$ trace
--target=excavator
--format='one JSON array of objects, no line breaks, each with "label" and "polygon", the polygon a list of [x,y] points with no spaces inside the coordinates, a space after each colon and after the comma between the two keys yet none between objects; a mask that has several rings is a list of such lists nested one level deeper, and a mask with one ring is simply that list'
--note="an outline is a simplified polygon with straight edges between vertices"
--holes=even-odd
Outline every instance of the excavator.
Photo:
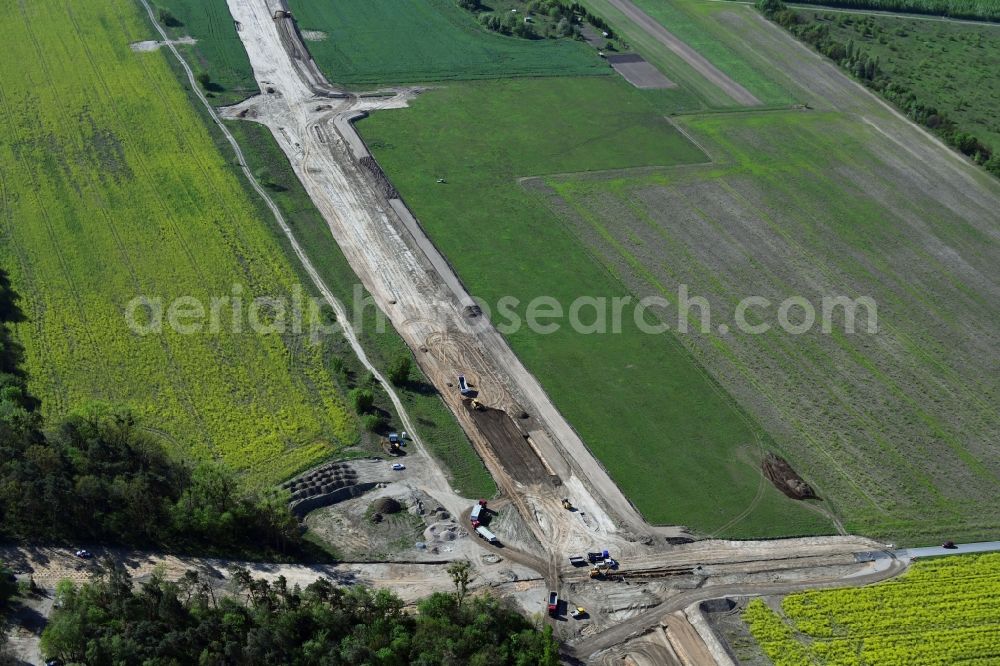
[{"label": "excavator", "polygon": [[476,398],[471,398],[467,396],[463,397],[463,401],[468,403],[474,411],[484,411],[486,408],[486,406]]}]

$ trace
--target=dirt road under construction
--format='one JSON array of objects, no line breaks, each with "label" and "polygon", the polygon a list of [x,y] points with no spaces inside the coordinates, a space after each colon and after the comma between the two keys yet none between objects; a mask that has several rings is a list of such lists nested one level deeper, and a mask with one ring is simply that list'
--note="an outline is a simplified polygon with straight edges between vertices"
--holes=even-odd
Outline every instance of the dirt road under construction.
[{"label": "dirt road under construction", "polygon": [[[417,361],[442,395],[498,483],[505,500],[515,508],[539,553],[503,548],[512,559],[539,572],[548,585],[594,609],[587,625],[557,619],[552,622],[572,655],[585,660],[662,624],[668,615],[677,635],[693,635],[673,612],[701,599],[814,584],[851,584],[861,581],[851,576],[886,577],[903,568],[857,563],[852,553],[879,550],[882,546],[869,540],[850,537],[754,542],[703,541],[676,545],[686,534],[679,528],[656,528],[645,523],[492,325],[478,314],[459,278],[424,233],[379,169],[351,123],[371,110],[404,107],[419,89],[380,90],[378,95],[354,95],[330,85],[312,61],[291,16],[280,0],[227,0],[262,93],[221,113],[224,117],[261,123],[271,130],[359,278],[416,355]],[[611,549],[628,567],[616,580],[595,580],[568,565],[567,556],[599,547]],[[461,501],[450,489],[431,481],[420,488],[451,508]],[[465,375],[483,408],[477,409],[461,396],[456,385],[459,374]],[[689,643],[687,654],[701,654],[707,648]],[[566,511],[560,498],[573,497],[574,511]],[[301,252],[299,258],[309,269],[308,258]],[[443,479],[438,470],[426,479]]]},{"label": "dirt road under construction", "polygon": [[[230,0],[229,5],[263,93],[223,112],[224,117],[252,120],[270,128],[364,286],[413,350],[419,364],[446,400],[505,494],[518,503],[523,514],[547,513],[544,503],[571,494],[582,506],[588,521],[558,520],[544,526],[534,519],[528,521],[537,538],[559,552],[598,541],[615,546],[651,531],[560,414],[539,384],[515,356],[501,335],[472,307],[476,305],[452,270],[403,205],[385,183],[350,121],[371,110],[403,106],[418,91],[399,89],[377,96],[351,96],[328,84],[310,59],[291,18],[273,18],[285,9],[280,3],[266,0]],[[458,374],[466,377],[488,410],[469,410],[456,385]],[[676,528],[656,528],[653,532],[665,535],[681,534]]]}]

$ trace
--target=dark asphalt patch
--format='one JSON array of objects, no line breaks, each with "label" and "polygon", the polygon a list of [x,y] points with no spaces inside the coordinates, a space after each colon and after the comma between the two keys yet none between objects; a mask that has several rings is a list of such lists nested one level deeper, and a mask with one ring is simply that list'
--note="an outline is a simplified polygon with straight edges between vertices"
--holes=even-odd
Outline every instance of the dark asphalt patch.
[{"label": "dark asphalt patch", "polygon": [[606,55],[607,60],[615,70],[634,86],[641,89],[664,89],[673,88],[677,85],[669,80],[653,65],[637,54]]}]

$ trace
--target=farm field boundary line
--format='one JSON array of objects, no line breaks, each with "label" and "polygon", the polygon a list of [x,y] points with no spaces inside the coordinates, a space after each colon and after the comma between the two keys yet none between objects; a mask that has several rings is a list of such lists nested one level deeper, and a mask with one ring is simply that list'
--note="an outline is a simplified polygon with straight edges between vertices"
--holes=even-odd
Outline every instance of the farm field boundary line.
[{"label": "farm field boundary line", "polygon": [[[160,25],[148,0],[139,0],[147,12],[149,19],[187,75],[190,86],[205,107],[213,121],[231,146],[239,162],[242,173],[273,214],[300,262],[324,298],[334,311],[339,324],[356,355],[369,372],[382,384],[408,433],[426,455],[426,448],[414,423],[410,418],[401,400],[392,385],[370,361],[349,321],[345,308],[329,289],[296,239],[280,210],[250,171],[239,144],[220,118],[200,88],[191,68]],[[440,476],[441,487],[449,488],[447,481],[436,465],[430,465]]]},{"label": "farm field boundary line", "polygon": [[[269,194],[283,212],[299,242],[328,286],[348,309],[355,329],[371,361],[385,372],[393,361],[412,352],[393,327],[379,332],[379,319],[383,314],[365,306],[372,298],[366,290],[358,304],[353,297],[353,285],[358,284],[358,277],[338,244],[330,233],[328,223],[309,196],[281,147],[268,127],[262,124],[225,119],[227,125],[243,148],[248,167],[259,179],[268,180]],[[425,390],[430,384],[427,377],[416,363],[408,384],[396,388],[411,417],[423,425],[422,435],[436,459],[447,462],[446,467],[457,493],[465,497],[495,497],[497,490],[495,483],[464,431],[438,393]],[[263,202],[258,201],[262,216],[268,220],[285,253],[292,253],[286,237]],[[344,341],[351,373],[356,377],[365,375],[364,368]],[[379,409],[392,413],[391,401],[379,390],[376,394]],[[293,262],[301,281],[307,285],[312,281],[298,262]]]},{"label": "farm field boundary line", "polygon": [[[755,205],[751,205],[754,199],[752,196],[748,200],[745,195],[746,191],[742,196],[739,190],[729,186],[726,190],[734,203],[733,205],[738,207],[741,211],[747,211],[743,216],[744,219],[752,219],[756,215],[760,215],[762,220],[771,219],[773,225],[773,219],[765,214],[768,208],[766,203],[762,204],[759,202]],[[824,122],[824,118],[818,116],[814,119],[821,121],[818,125],[813,124],[811,116],[800,114],[790,114],[789,118],[793,120],[797,118],[799,120],[809,124],[803,127],[811,127],[816,131],[818,136],[831,128]],[[845,148],[843,154],[837,150],[830,150],[831,156],[837,160],[841,164],[845,163],[850,164],[849,155],[858,153],[857,149],[852,146],[851,148]],[[776,125],[781,124],[787,126],[786,133],[791,133],[795,126],[792,122],[785,123],[779,118],[776,123],[759,123],[755,135],[761,137],[761,141],[765,141],[766,134],[764,134],[759,130],[766,125]],[[628,222],[626,221],[627,215],[621,215],[625,208],[618,208],[612,207],[611,210],[618,211],[619,214],[605,219],[610,221],[615,226],[628,226]],[[987,412],[980,396],[973,394],[970,398],[969,402],[974,408],[978,408],[978,411]],[[911,212],[905,203],[897,211],[899,215],[920,214],[919,209],[920,203],[913,204],[916,208]],[[590,198],[584,199],[585,203],[593,203],[598,197],[604,195],[596,195],[581,188],[575,191],[585,197],[589,194]],[[959,382],[962,378],[953,373],[947,374],[946,369],[938,369],[938,373],[942,377],[947,377],[952,381]],[[899,328],[893,320],[886,320],[885,330],[891,333],[895,333]],[[863,163],[859,163],[856,168],[861,167],[857,177],[864,179],[867,175],[861,175],[869,173],[868,167]],[[643,227],[640,223],[649,220],[641,214],[644,209],[640,207],[639,211],[634,218],[638,226]],[[820,271],[832,282],[838,279],[835,273],[828,273],[822,266],[815,270]],[[662,198],[650,199],[656,201],[661,209],[672,209],[675,207],[662,203],[668,199]],[[911,346],[917,346],[919,339],[914,337],[906,336],[903,341]],[[792,247],[797,247],[803,250],[800,252],[803,256],[808,254],[793,237],[788,240]],[[649,237],[641,237],[636,241],[637,245],[641,241],[647,243],[654,239],[655,233],[651,232]],[[851,126],[860,128],[862,130],[867,130],[864,126],[851,119]],[[722,126],[728,122],[724,120],[720,122],[716,119],[711,126]],[[597,187],[596,189],[606,193],[616,188],[609,188]],[[921,361],[925,360],[930,364],[935,359],[924,359],[923,356],[916,356]],[[733,238],[732,246],[738,245],[739,241]],[[736,219],[734,215],[727,218],[724,215],[721,219]],[[791,138],[797,136],[799,133],[793,133],[788,136]],[[872,117],[883,118],[877,114],[870,114]],[[822,489],[822,484],[819,484],[820,494],[823,495]],[[832,119],[836,117],[834,114],[826,114]],[[796,200],[794,199],[785,199],[784,203]],[[700,127],[704,131],[708,131],[709,127]],[[780,160],[776,160],[775,163],[780,164],[785,163]],[[678,205],[677,210],[684,208],[684,205]],[[692,172],[688,172],[684,175],[693,176]],[[774,157],[774,153],[768,153],[769,157]],[[876,174],[872,171],[870,175],[874,178]],[[569,194],[573,194],[572,187],[568,191]],[[842,125],[844,121],[842,117],[839,121]],[[624,200],[628,198],[624,195],[620,196]],[[980,386],[980,383],[974,383],[973,386]],[[952,537],[955,538],[960,535],[952,534]],[[923,145],[923,141],[918,141],[919,145]],[[681,196],[678,194],[673,194],[674,197]],[[803,145],[818,145],[813,143]],[[855,190],[847,189],[846,191],[850,192]],[[966,378],[966,383],[968,383],[970,378]],[[725,194],[720,190],[719,195]],[[802,160],[805,167],[806,160]],[[780,275],[780,271],[773,274]],[[715,304],[713,301],[713,311],[715,308]],[[714,134],[709,133],[709,136],[714,136]],[[808,136],[808,134],[802,134],[802,136]],[[941,159],[949,159],[942,156]],[[677,171],[673,175],[678,176]],[[935,364],[933,368],[939,368]],[[804,152],[799,156],[807,154]],[[820,166],[817,171],[822,170]],[[900,179],[895,179],[897,183]],[[879,142],[873,145],[878,145]],[[700,128],[695,127],[696,130]],[[781,189],[788,189],[787,187]],[[803,210],[809,210],[808,208]],[[760,273],[759,269],[757,272]],[[863,194],[863,192],[858,193]]]},{"label": "farm field boundary line", "polygon": [[[944,143],[941,139],[908,118],[893,105],[854,79],[841,72],[833,62],[812,50],[805,44],[791,36],[789,36],[800,51],[812,59],[820,61],[831,68],[854,87],[900,120],[918,131],[952,157],[956,161],[969,166],[975,166],[972,162]],[[750,10],[754,16],[754,20],[764,23],[770,28],[781,31],[781,29],[754,10]],[[972,179],[968,173],[962,173],[966,180]],[[882,128],[878,128],[881,133],[886,134]],[[715,0],[722,2],[727,2],[730,0]],[[803,9],[809,9],[809,6],[802,6]]]},{"label": "farm field boundary line", "polygon": [[534,181],[541,181],[548,178],[569,179],[607,179],[656,173],[668,170],[687,169],[710,166],[717,163],[710,159],[704,162],[688,164],[668,165],[659,165],[632,167],[617,169],[604,169],[568,172],[559,172],[522,176],[515,178],[518,184],[524,185]]}]

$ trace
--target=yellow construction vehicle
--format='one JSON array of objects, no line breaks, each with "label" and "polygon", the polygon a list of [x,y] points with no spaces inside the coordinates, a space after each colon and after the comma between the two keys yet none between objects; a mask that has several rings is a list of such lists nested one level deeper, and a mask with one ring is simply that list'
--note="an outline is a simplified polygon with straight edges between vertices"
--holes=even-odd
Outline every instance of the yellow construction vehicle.
[{"label": "yellow construction vehicle", "polygon": [[569,499],[568,498],[564,498],[561,500],[563,508],[567,510],[573,510],[573,506]]},{"label": "yellow construction vehicle", "polygon": [[591,579],[598,578],[603,578],[610,571],[610,567],[602,563],[591,568],[589,575]]}]

